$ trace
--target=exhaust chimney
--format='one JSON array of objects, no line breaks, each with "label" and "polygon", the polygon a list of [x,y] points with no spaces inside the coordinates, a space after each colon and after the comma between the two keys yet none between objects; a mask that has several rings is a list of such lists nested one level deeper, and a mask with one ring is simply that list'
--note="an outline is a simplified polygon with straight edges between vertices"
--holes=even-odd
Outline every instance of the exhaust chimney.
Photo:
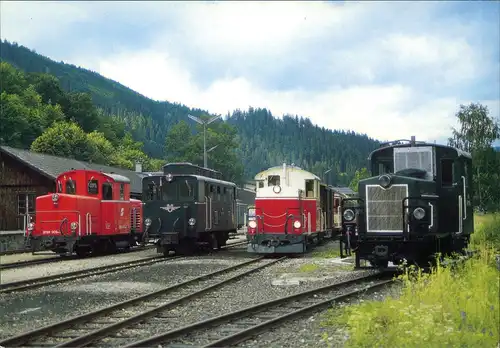
[{"label": "exhaust chimney", "polygon": [[416,140],[415,136],[411,136],[411,146],[415,146],[416,144]]},{"label": "exhaust chimney", "polygon": [[142,173],[142,164],[140,162],[136,162],[135,165],[135,172],[140,173]]}]

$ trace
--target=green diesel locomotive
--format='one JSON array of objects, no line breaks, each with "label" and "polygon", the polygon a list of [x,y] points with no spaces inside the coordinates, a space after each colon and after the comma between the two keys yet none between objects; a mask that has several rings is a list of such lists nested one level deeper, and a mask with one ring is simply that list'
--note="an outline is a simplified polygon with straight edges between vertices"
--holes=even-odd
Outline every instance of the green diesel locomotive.
[{"label": "green diesel locomotive", "polygon": [[403,140],[382,144],[380,148],[372,152],[368,158],[371,177],[360,181],[358,187],[359,197],[342,200],[342,221],[341,256],[354,250],[356,267],[360,268],[360,260],[368,260],[373,267],[382,268],[387,267],[389,262],[398,265],[405,261],[426,266],[436,253],[449,254],[453,252],[461,252],[468,244],[470,236],[473,232],[472,179],[472,155],[452,147],[422,142],[417,142],[413,136],[410,140]]},{"label": "green diesel locomotive", "polygon": [[157,251],[166,255],[173,251],[178,254],[190,254],[201,249],[219,249],[226,244],[230,233],[236,233],[236,223],[235,219],[236,207],[236,185],[231,182],[224,181],[220,172],[188,163],[168,163],[163,168],[163,174],[152,175],[142,178],[144,209],[144,227],[149,239],[156,239]]}]

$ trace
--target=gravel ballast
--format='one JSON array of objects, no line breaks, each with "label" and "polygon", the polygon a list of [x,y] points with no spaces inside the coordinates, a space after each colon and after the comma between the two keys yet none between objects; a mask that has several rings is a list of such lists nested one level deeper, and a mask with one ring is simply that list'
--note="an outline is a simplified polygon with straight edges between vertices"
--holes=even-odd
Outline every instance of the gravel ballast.
[{"label": "gravel ballast", "polygon": [[[360,277],[374,271],[363,271],[353,272],[331,268],[330,270],[332,274],[330,278],[311,281],[298,285],[291,285],[279,286],[273,285],[273,280],[283,274],[283,270],[292,269],[305,261],[298,259],[289,259],[275,265],[270,266],[228,285],[222,287],[198,298],[192,299],[187,303],[182,304],[162,313],[172,319],[152,320],[144,324],[137,324],[133,330],[127,329],[120,330],[117,336],[123,335],[124,339],[118,345],[130,343],[130,338],[124,337],[134,337],[134,341],[136,341],[202,320],[217,316],[249,306],[290,295],[301,291]],[[101,347],[106,344],[106,339],[98,343]],[[114,344],[117,344],[116,340],[112,340]]]},{"label": "gravel ballast", "polygon": [[[0,274],[0,281],[2,284],[16,281],[25,280],[57,274],[81,270],[90,269],[102,266],[118,264],[122,263],[162,255],[156,252],[156,248],[149,248],[151,249],[108,255],[76,259],[71,259],[59,262],[49,263],[34,265],[13,269],[2,270]],[[237,236],[240,238],[228,240],[228,245],[240,242],[244,240],[241,236]]]},{"label": "gravel ballast", "polygon": [[243,258],[238,253],[222,252],[208,256],[190,257],[174,260],[168,260],[164,262],[103,275],[91,276],[86,278],[17,293],[0,294],[0,305],[2,309],[2,315],[0,319],[0,337],[5,338],[26,331],[41,327],[129,299],[147,293],[205,274],[250,260],[249,256]]}]

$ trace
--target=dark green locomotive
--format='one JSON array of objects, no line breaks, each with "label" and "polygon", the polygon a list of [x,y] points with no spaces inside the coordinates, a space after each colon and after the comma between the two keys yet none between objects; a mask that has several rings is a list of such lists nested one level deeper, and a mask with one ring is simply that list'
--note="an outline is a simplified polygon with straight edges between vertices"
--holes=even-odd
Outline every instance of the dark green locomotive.
[{"label": "dark green locomotive", "polygon": [[472,155],[452,147],[415,141],[414,137],[410,140],[401,140],[383,145],[369,155],[369,164],[372,177],[360,181],[358,186],[359,198],[342,200],[343,226],[341,250],[355,251],[356,267],[360,267],[360,260],[366,260],[376,267],[387,267],[389,261],[397,265],[404,260],[426,266],[436,253],[448,254],[452,252],[460,252],[466,247],[473,232],[472,179]]},{"label": "dark green locomotive", "polygon": [[200,249],[219,249],[226,244],[230,233],[236,233],[235,213],[236,209],[236,185],[231,182],[223,181],[221,173],[210,169],[204,168],[188,163],[169,163],[163,167],[163,174],[146,176],[142,179],[143,189],[144,217],[145,231],[150,239],[157,239],[157,251],[167,256],[171,250],[177,253],[188,254]]}]

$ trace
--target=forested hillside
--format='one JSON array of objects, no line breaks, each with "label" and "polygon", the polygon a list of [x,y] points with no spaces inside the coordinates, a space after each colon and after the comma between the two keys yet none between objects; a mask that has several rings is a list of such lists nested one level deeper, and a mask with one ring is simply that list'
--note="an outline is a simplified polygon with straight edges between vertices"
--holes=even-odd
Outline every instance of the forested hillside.
[{"label": "forested hillside", "polygon": [[[356,170],[365,166],[368,153],[376,146],[377,142],[367,137],[352,133],[336,132],[315,126],[307,119],[295,116],[278,119],[271,116],[270,112],[264,109],[251,109],[247,111],[235,111],[229,118],[229,122],[237,128],[240,146],[237,150],[242,160],[245,176],[250,178],[261,169],[280,164],[284,161],[293,162],[320,175],[329,169],[328,179],[331,184],[345,185],[349,183]],[[202,116],[209,113],[199,109],[191,109],[183,105],[152,100],[114,81],[108,79],[94,72],[62,62],[56,62],[15,43],[3,41],[0,48],[0,59],[26,72],[50,73],[59,79],[61,88],[66,92],[88,92],[102,117],[113,117],[123,122],[126,130],[130,132],[135,140],[143,143],[145,153],[154,158],[166,158],[164,151],[166,134],[170,128],[181,120],[190,122],[186,115]],[[190,125],[195,132],[195,126],[191,121]]]}]

